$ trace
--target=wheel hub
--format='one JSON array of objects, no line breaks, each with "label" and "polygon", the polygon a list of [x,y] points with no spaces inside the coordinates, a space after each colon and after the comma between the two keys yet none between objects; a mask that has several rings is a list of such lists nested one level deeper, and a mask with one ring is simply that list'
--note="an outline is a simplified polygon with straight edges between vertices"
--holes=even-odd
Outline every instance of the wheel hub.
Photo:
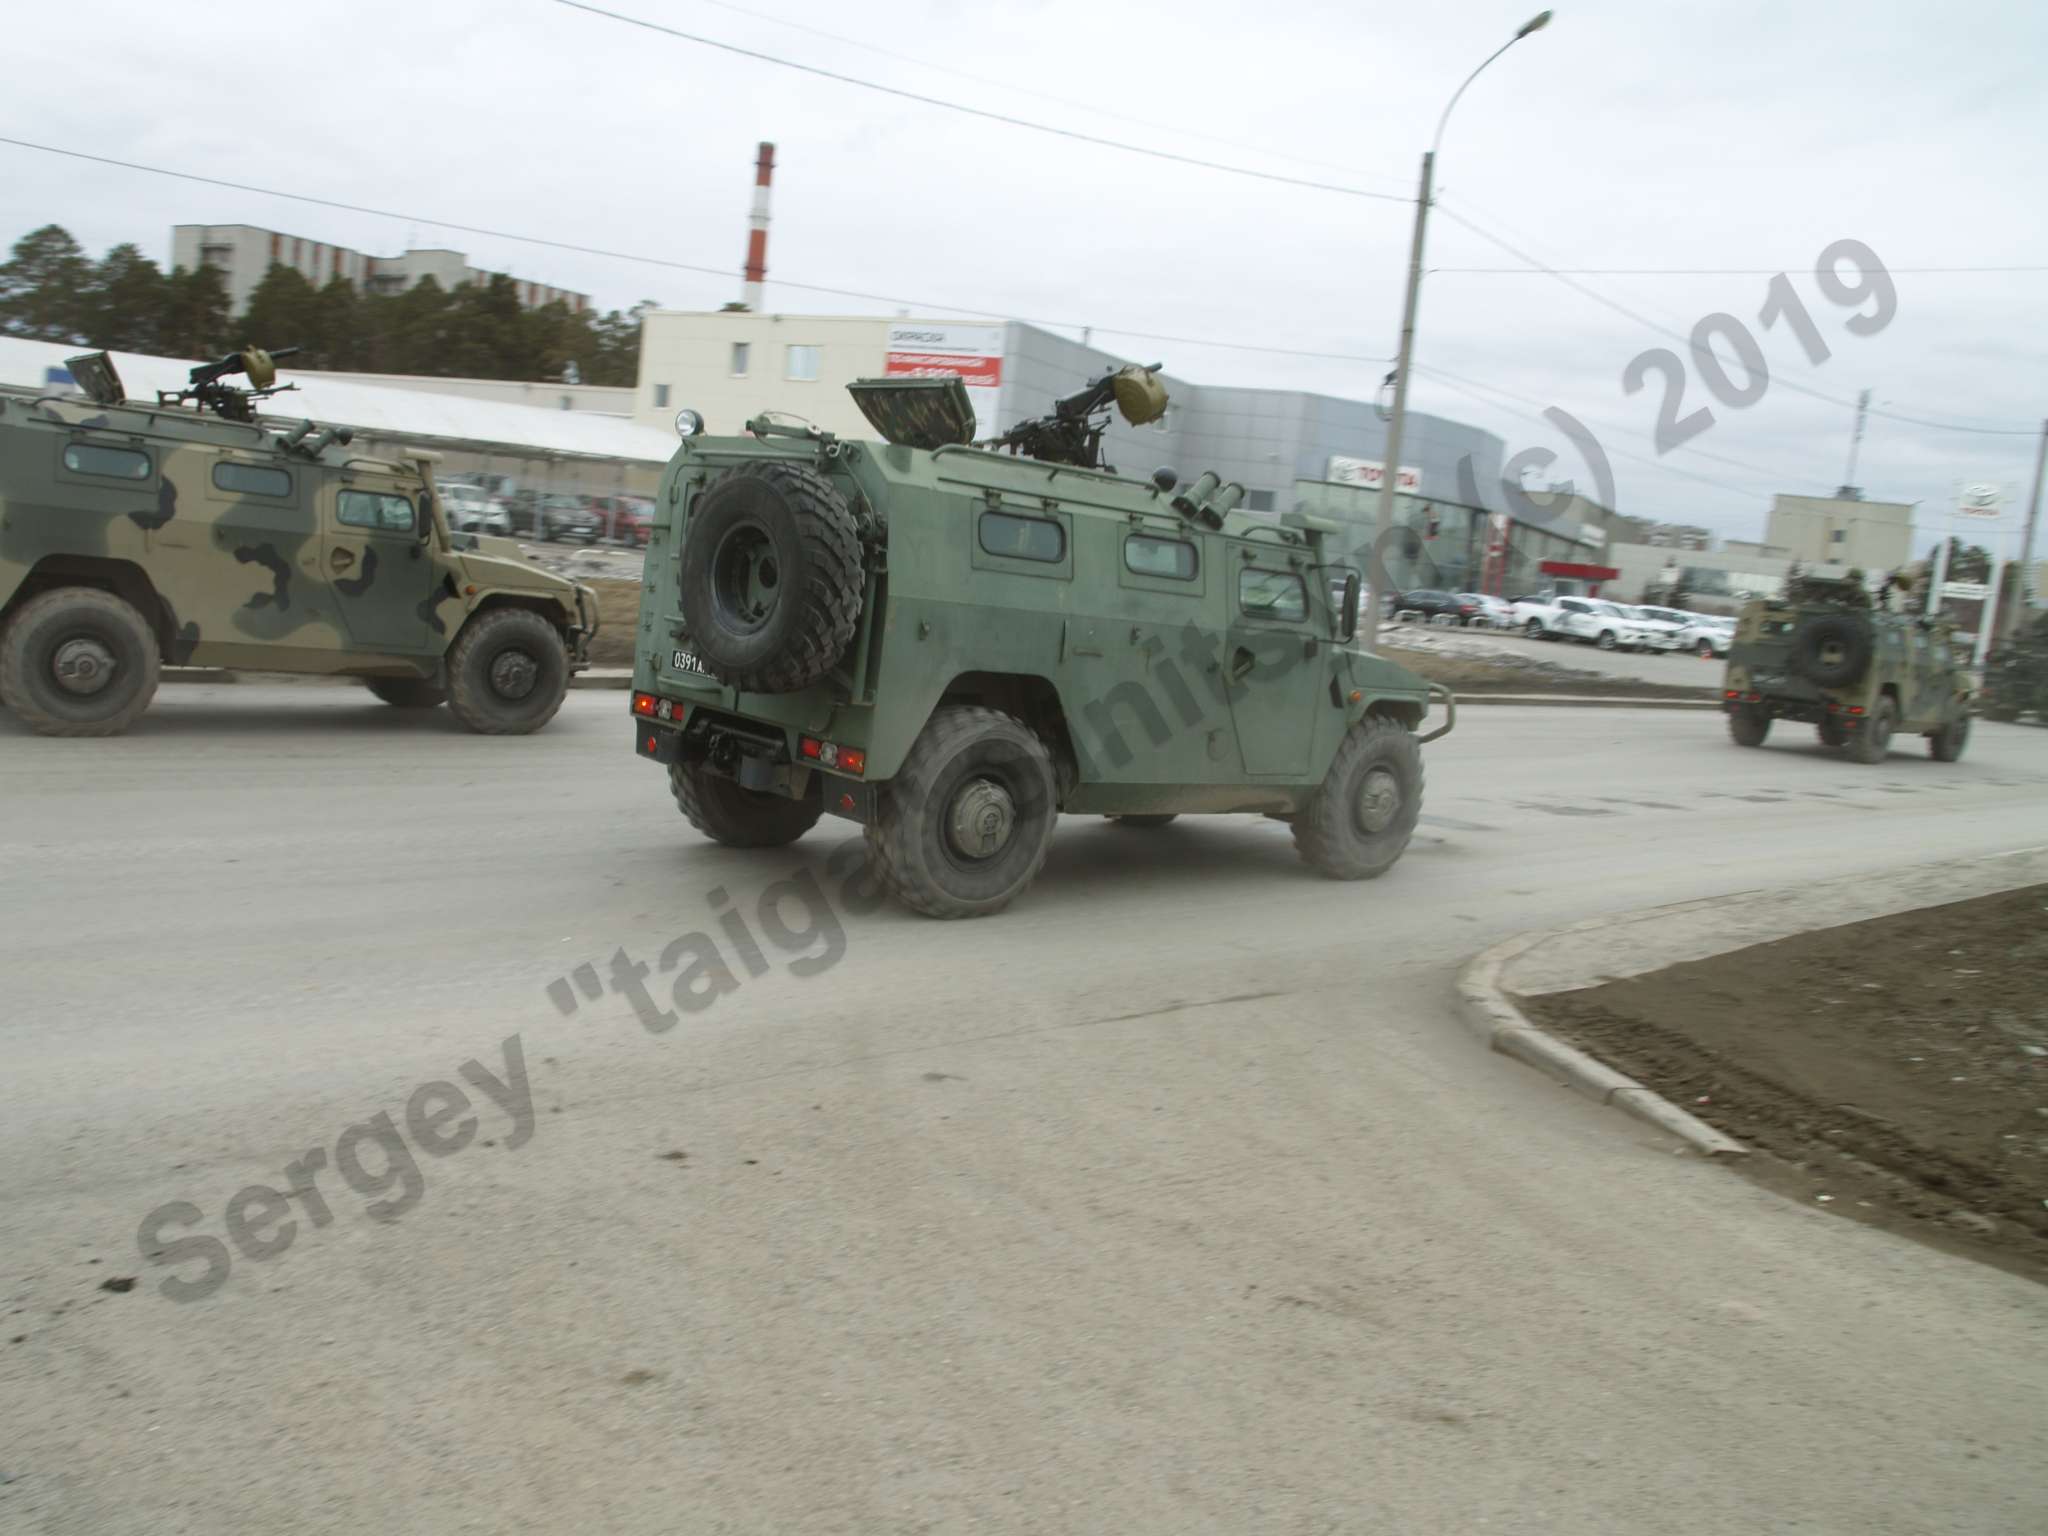
[{"label": "wheel hub", "polygon": [[1401,803],[1401,792],[1398,780],[1392,772],[1382,767],[1375,767],[1365,775],[1358,794],[1357,819],[1361,830],[1372,835],[1383,831],[1392,823],[1399,811]]},{"label": "wheel hub", "polygon": [[524,699],[534,690],[538,677],[538,663],[522,650],[506,650],[497,656],[491,666],[489,677],[492,688],[501,697],[512,700]]},{"label": "wheel hub", "polygon": [[67,641],[58,647],[52,660],[52,672],[60,687],[74,695],[91,695],[102,691],[112,680],[116,662],[112,652],[97,639],[76,638]]},{"label": "wheel hub", "polygon": [[1015,806],[1009,790],[992,780],[977,778],[964,785],[954,797],[947,823],[948,840],[956,852],[968,858],[981,859],[992,857],[1007,845],[1015,826]]},{"label": "wheel hub", "polygon": [[766,621],[775,604],[780,574],[772,543],[760,528],[743,524],[728,533],[713,557],[713,594],[727,622],[743,632],[757,629]]}]

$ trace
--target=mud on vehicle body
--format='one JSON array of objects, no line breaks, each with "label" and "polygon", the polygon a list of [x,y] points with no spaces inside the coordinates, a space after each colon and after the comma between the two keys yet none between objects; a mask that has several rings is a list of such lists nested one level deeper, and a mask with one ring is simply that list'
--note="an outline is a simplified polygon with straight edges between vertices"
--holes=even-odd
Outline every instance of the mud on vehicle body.
[{"label": "mud on vehicle body", "polygon": [[[0,393],[0,699],[40,734],[107,735],[125,729],[148,706],[164,663],[361,677],[376,696],[402,708],[448,704],[465,726],[491,735],[533,731],[556,712],[570,674],[582,665],[597,616],[591,592],[528,564],[509,543],[450,532],[437,507],[428,455],[406,464],[347,454],[348,431],[305,423],[284,432],[256,421],[252,403],[268,394],[269,358],[248,352],[194,370],[194,389],[152,404],[128,402],[104,353],[71,360],[92,400]],[[220,379],[246,369],[257,388],[237,391]],[[192,397],[212,414],[183,406]]]},{"label": "mud on vehicle body", "polygon": [[[1341,879],[1382,874],[1405,848],[1421,804],[1421,730],[1433,685],[1353,643],[1359,578],[1332,546],[1341,528],[1303,515],[1253,519],[1234,510],[1243,493],[1207,474],[1181,490],[1165,474],[1137,481],[1099,468],[1088,430],[1020,435],[1041,458],[967,445],[973,419],[956,380],[856,384],[855,397],[890,442],[849,441],[760,419],[743,438],[687,437],[662,480],[644,581],[632,699],[636,750],[668,768],[681,809],[706,835],[736,846],[787,843],[828,813],[863,823],[878,880],[914,910],[948,918],[998,911],[1035,877],[1062,811],[1157,827],[1184,813],[1262,813],[1292,822],[1304,858]],[[1105,407],[1116,387],[1107,375],[1091,408]],[[1129,380],[1141,416],[1152,397]],[[1348,599],[1331,610],[1332,579]]]},{"label": "mud on vehicle body", "polygon": [[1823,746],[1843,749],[1859,763],[1881,762],[1895,733],[1922,734],[1938,761],[1956,761],[1967,743],[1972,707],[1971,679],[1955,655],[1949,624],[1874,607],[1860,580],[1806,577],[1785,600],[1755,599],[1741,611],[1728,659],[1722,699],[1733,741],[1742,746],[1761,746],[1776,721],[1812,724]]}]

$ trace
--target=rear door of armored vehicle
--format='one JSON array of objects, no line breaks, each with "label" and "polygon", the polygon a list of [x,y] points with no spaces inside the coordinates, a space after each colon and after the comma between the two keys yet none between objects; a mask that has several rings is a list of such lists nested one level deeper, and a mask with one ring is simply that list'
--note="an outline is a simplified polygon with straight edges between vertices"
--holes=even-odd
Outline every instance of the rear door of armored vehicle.
[{"label": "rear door of armored vehicle", "polygon": [[174,450],[165,471],[173,480],[179,512],[151,533],[151,568],[181,622],[196,622],[202,658],[215,663],[256,665],[292,660],[229,647],[335,654],[345,646],[335,600],[322,578],[317,500],[323,475],[318,466],[280,463],[274,455],[249,449],[194,446]]},{"label": "rear door of armored vehicle", "polygon": [[1324,610],[1310,592],[1311,567],[1268,539],[1252,537],[1222,541],[1228,568],[1223,578],[1230,615],[1223,666],[1246,771],[1250,777],[1300,779],[1309,774],[1317,691],[1326,670],[1317,664],[1323,643],[1318,619]]}]

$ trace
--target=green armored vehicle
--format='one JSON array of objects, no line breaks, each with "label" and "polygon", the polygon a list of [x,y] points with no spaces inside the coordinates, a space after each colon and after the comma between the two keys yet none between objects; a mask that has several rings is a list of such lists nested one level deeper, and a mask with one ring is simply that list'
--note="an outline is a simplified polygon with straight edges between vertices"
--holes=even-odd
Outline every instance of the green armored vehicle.
[{"label": "green armored vehicle", "polygon": [[1987,719],[2003,723],[2015,721],[2028,712],[2048,723],[2048,615],[2044,615],[1991,651],[1986,660],[1978,711]]},{"label": "green armored vehicle", "polygon": [[[274,358],[254,348],[193,369],[189,388],[148,403],[127,401],[112,362],[103,352],[69,360],[90,400],[0,394],[0,700],[40,734],[102,736],[124,731],[150,704],[164,663],[358,677],[383,702],[414,709],[446,703],[465,727],[488,734],[530,733],[553,717],[597,623],[594,594],[521,560],[516,545],[450,532],[438,509],[427,455],[405,464],[347,455],[347,428],[276,430],[256,421],[255,403],[274,394]],[[249,389],[223,382],[235,372],[249,375]]]},{"label": "green armored vehicle", "polygon": [[1167,402],[1153,370],[1128,368],[1107,374],[1042,417],[974,447],[972,410],[958,378],[860,381],[849,387],[883,441],[854,441],[761,417],[739,438],[704,437],[693,412],[678,419],[686,438],[661,482],[642,598],[632,701],[637,751],[667,767],[680,810],[711,839],[740,847],[788,844],[828,812],[865,825],[870,870],[909,908],[946,919],[996,912],[1024,890],[1039,871],[1061,812],[1106,816],[1132,828],[1159,828],[1183,813],[1260,813],[1290,822],[1300,854],[1325,874],[1350,880],[1383,874],[1405,849],[1420,810],[1423,776],[1420,732],[1434,685],[1354,644],[1361,575],[1332,547],[1341,527],[1303,514],[1261,520],[1237,511],[1244,489],[1207,473],[1183,488],[1169,471],[1134,480],[1101,466],[1100,441],[1112,402],[1134,425],[1159,418]]},{"label": "green armored vehicle", "polygon": [[1967,743],[1971,712],[1970,678],[1955,656],[1948,623],[1889,611],[1873,602],[1857,572],[1845,578],[1793,577],[1783,599],[1755,599],[1741,610],[1728,660],[1723,701],[1733,741],[1748,748],[1762,745],[1774,720],[1815,724],[1821,742],[1867,764],[1882,761],[1896,732],[1923,734],[1935,759],[1953,763]]}]

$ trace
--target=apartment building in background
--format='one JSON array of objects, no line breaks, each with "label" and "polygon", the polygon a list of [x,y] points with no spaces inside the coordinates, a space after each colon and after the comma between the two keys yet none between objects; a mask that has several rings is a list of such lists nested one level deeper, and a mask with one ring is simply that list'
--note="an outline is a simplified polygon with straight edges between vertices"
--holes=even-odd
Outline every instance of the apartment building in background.
[{"label": "apartment building in background", "polygon": [[[499,275],[470,265],[463,253],[445,249],[410,249],[395,257],[375,257],[349,248],[248,225],[184,225],[174,226],[172,234],[172,269],[191,270],[210,265],[223,275],[233,313],[245,310],[249,297],[273,263],[294,269],[318,288],[338,276],[365,293],[400,294],[431,275],[444,291]],[[522,306],[535,308],[560,300],[579,313],[589,307],[589,295],[514,278]]]}]

